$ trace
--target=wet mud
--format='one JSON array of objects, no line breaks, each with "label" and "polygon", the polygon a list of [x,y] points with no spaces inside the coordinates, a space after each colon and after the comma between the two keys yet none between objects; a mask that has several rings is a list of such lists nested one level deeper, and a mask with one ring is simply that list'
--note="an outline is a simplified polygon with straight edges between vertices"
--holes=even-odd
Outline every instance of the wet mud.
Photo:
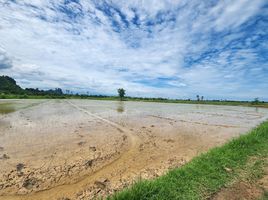
[{"label": "wet mud", "polygon": [[173,104],[130,102],[72,100],[19,100],[12,102],[0,102],[0,107],[10,103],[14,104],[15,109],[10,112],[1,112],[0,117],[0,200],[32,199],[91,199],[99,196],[103,197],[119,190],[142,178],[147,179],[154,178],[164,174],[170,169],[181,166],[197,155],[223,143],[241,134],[255,126],[267,118],[268,113],[266,109],[221,106]]}]

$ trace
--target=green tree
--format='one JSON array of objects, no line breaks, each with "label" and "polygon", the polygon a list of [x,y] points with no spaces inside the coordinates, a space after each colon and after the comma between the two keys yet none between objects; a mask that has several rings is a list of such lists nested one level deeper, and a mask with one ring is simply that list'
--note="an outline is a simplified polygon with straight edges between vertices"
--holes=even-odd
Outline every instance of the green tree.
[{"label": "green tree", "polygon": [[251,103],[254,105],[256,105],[260,103],[259,98],[255,98],[253,102]]},{"label": "green tree", "polygon": [[123,88],[119,88],[118,90],[118,94],[121,101],[122,101],[125,95],[125,90]]},{"label": "green tree", "polygon": [[16,82],[13,78],[6,76],[0,76],[0,93],[11,94],[23,94],[24,90],[19,86],[18,86]]}]

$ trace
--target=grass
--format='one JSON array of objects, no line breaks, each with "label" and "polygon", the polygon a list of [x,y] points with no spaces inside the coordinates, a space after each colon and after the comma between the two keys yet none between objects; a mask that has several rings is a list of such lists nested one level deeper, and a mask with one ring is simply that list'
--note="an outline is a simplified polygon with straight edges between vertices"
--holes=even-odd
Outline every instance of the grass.
[{"label": "grass", "polygon": [[180,168],[169,171],[167,174],[153,180],[142,180],[136,183],[132,186],[107,198],[110,200],[143,200],[159,199],[163,200],[178,199],[182,200],[183,199],[206,199],[210,197],[215,193],[225,186],[229,185],[240,176],[240,172],[247,169],[247,162],[253,157],[258,160],[258,158],[264,157],[268,155],[268,121],[261,124],[250,132],[235,139],[220,147],[215,148],[206,153],[195,158],[190,162]]},{"label": "grass", "polygon": [[[256,103],[248,101],[240,101],[218,100],[206,100],[202,101],[192,100],[172,99],[158,98],[147,98],[131,97],[127,97],[123,100],[126,101],[147,102],[172,103],[177,103],[192,104],[219,105],[239,106],[258,107],[268,108],[268,102],[258,102]],[[0,99],[77,99],[98,100],[111,100],[116,101],[120,99],[116,96],[97,96],[75,95],[54,95],[56,96],[50,95],[29,95],[9,94],[0,94]]]},{"label": "grass", "polygon": [[264,195],[263,196],[260,200],[268,200],[268,191],[265,191]]},{"label": "grass", "polygon": [[189,100],[171,99],[158,99],[142,98],[138,98],[132,97],[134,98],[126,98],[127,101],[136,101],[147,102],[151,102],[170,103],[179,103],[190,104],[209,105],[221,105],[236,106],[240,106],[255,107],[259,107],[268,108],[268,102],[260,102],[256,103],[247,101],[239,101],[217,100],[203,100],[205,101]]}]

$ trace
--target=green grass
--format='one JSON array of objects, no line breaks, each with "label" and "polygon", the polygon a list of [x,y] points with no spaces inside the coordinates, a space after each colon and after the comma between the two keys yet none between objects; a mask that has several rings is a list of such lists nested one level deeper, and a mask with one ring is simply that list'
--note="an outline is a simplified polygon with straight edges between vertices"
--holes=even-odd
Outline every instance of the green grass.
[{"label": "green grass", "polygon": [[268,200],[268,191],[265,191],[264,195],[263,196],[260,200]]},{"label": "green grass", "polygon": [[[218,191],[223,187],[229,185],[240,176],[241,171],[246,170],[247,164],[251,158],[257,159],[268,155],[268,121],[261,124],[250,132],[235,139],[220,147],[215,148],[206,153],[195,158],[190,162],[180,168],[169,171],[167,174],[153,180],[141,180],[129,188],[117,193],[110,197],[107,198],[110,200],[143,200],[157,199],[161,200],[180,199],[206,199]],[[227,168],[231,169],[231,172],[227,170],[225,169]]]},{"label": "green grass", "polygon": [[[247,101],[236,101],[220,100],[222,101],[216,100],[206,100],[202,101],[192,100],[168,99],[160,98],[145,98],[131,97],[127,97],[123,100],[126,101],[147,102],[172,103],[192,104],[209,105],[221,105],[236,106],[240,106],[259,107],[268,108],[268,102],[260,102],[256,103]],[[98,100],[109,100],[116,101],[120,99],[116,96],[97,96],[75,95],[54,95],[56,96],[50,95],[32,95],[6,94],[0,94],[0,99],[77,99]]]},{"label": "green grass", "polygon": [[142,98],[138,98],[132,97],[134,98],[126,98],[127,101],[133,101],[150,102],[169,103],[175,103],[190,104],[209,105],[221,105],[236,106],[240,106],[255,107],[259,107],[268,108],[268,103],[266,102],[260,102],[256,104],[252,102],[246,101],[236,101],[220,100],[222,101],[216,100],[206,100],[202,101],[192,100],[188,100],[170,99],[158,99]]}]

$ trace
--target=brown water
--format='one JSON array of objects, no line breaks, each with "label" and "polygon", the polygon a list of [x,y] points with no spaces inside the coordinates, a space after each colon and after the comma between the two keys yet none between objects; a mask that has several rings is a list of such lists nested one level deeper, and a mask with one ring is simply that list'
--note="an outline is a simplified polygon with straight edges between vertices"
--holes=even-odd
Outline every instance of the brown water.
[{"label": "brown water", "polygon": [[8,103],[9,104],[5,103],[1,103],[3,104],[0,104],[0,114],[5,114],[13,112],[17,111],[16,110],[14,107],[14,104]]},{"label": "brown water", "polygon": [[33,100],[29,100],[25,101],[21,100],[0,100],[0,115],[2,114],[6,114],[11,113],[24,108],[30,107],[36,105],[37,105],[44,102],[46,100],[37,100],[39,101]]},{"label": "brown water", "polygon": [[175,104],[132,102],[100,101],[82,100],[20,100],[12,101],[0,101],[0,110],[10,110],[1,112],[0,117],[0,199],[59,199],[64,197],[72,199],[83,199],[106,195],[122,188],[141,178],[153,178],[165,173],[168,169],[181,166],[195,156],[236,136],[247,131],[267,118],[268,114],[268,109],[224,106]]}]

